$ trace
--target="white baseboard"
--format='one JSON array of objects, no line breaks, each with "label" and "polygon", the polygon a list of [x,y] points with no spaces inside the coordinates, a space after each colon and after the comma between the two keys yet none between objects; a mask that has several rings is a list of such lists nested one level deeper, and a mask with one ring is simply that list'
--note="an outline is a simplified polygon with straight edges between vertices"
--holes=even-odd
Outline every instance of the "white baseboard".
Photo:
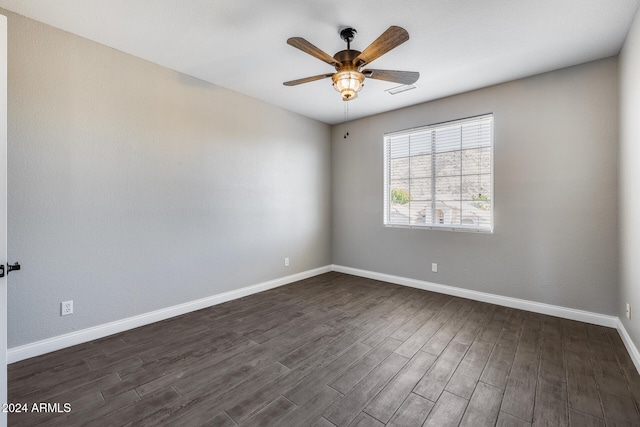
[{"label": "white baseboard", "polygon": [[618,322],[617,329],[628,352],[635,366],[640,374],[640,353],[638,349],[627,332],[621,320],[618,317]]},{"label": "white baseboard", "polygon": [[333,265],[333,271],[349,274],[430,291],[513,308],[584,322],[617,329],[637,370],[640,374],[640,353],[628,334],[621,321],[618,317],[553,305],[497,295],[429,282],[365,270],[337,265]]},{"label": "white baseboard", "polygon": [[498,295],[445,285],[365,270],[335,265],[332,269],[335,271],[392,283],[440,293],[494,304],[554,316],[608,327],[617,328],[619,320],[617,317],[564,307]]},{"label": "white baseboard", "polygon": [[584,322],[617,329],[636,367],[640,373],[640,353],[618,317],[605,315],[586,311],[503,296],[382,273],[337,265],[329,265],[216,295],[93,327],[9,349],[7,353],[7,363],[12,363],[104,337],[194,311],[312,277],[332,271],[344,273],[459,297]]},{"label": "white baseboard", "polygon": [[187,313],[271,289],[328,272],[332,271],[332,265],[326,266],[298,273],[235,290],[192,301],[101,325],[69,333],[51,338],[12,348],[7,350],[7,362],[12,363],[104,337]]}]

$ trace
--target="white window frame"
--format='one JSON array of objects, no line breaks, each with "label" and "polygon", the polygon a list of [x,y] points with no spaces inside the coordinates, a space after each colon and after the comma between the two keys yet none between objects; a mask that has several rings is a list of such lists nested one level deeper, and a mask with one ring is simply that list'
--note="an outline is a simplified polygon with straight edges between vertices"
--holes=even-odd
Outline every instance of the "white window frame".
[{"label": "white window frame", "polygon": [[[494,148],[495,144],[494,135],[494,117],[492,113],[444,122],[437,123],[425,126],[392,132],[384,134],[383,155],[384,182],[383,213],[384,211],[383,223],[385,227],[413,228],[418,229],[473,232],[486,233],[493,233],[494,227],[494,207],[495,203],[494,182]],[[426,131],[434,131],[448,127],[482,121],[490,120],[490,186],[491,190],[490,207],[490,220],[488,226],[472,225],[463,224],[462,217],[460,224],[412,223],[408,224],[404,223],[396,223],[391,220],[391,179],[390,144],[393,137],[409,136],[412,134],[424,133]],[[436,189],[434,183],[431,190],[432,208],[432,215],[437,210],[435,201],[436,199]],[[435,152],[432,146],[432,155]],[[435,218],[431,220],[435,223]],[[460,196],[462,202],[462,193]]]}]

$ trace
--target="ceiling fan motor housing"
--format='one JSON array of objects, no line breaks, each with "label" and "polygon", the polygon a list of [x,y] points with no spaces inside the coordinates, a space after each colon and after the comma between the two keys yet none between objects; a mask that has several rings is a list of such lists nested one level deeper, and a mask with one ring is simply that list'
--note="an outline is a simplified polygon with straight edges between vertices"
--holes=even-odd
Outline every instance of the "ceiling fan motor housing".
[{"label": "ceiling fan motor housing", "polygon": [[352,69],[356,69],[357,68],[353,61],[362,52],[355,50],[343,50],[336,53],[333,58],[343,65],[336,66],[336,70],[340,71],[341,70],[348,70],[344,67],[348,67]]}]

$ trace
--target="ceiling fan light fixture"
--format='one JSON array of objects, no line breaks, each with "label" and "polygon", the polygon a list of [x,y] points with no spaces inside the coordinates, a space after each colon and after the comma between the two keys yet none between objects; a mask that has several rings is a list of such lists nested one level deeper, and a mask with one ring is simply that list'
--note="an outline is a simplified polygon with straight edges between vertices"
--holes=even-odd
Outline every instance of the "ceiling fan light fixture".
[{"label": "ceiling fan light fixture", "polygon": [[328,54],[301,37],[292,37],[287,40],[288,44],[334,67],[337,72],[332,74],[322,74],[284,82],[284,86],[294,86],[332,77],[334,89],[340,93],[344,102],[357,98],[357,94],[363,87],[366,78],[411,85],[419,79],[419,72],[373,69],[362,69],[367,65],[386,53],[402,44],[409,39],[409,33],[404,29],[397,26],[391,26],[363,51],[353,50],[350,45],[356,35],[356,30],[350,27],[344,28],[340,31],[340,36],[347,44],[347,49],[337,52],[333,57]]},{"label": "ceiling fan light fixture", "polygon": [[334,89],[341,94],[343,101],[348,101],[355,98],[364,85],[365,76],[361,73],[354,70],[342,71],[335,73],[332,77]]}]

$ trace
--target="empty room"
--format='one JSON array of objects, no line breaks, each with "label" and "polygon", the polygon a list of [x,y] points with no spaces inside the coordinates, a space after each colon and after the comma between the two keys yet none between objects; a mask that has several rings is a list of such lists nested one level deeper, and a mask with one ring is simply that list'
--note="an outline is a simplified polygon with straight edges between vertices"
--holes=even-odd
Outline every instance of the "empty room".
[{"label": "empty room", "polygon": [[320,1],[28,1],[0,0],[0,332],[1,426],[640,426],[640,0]]}]

